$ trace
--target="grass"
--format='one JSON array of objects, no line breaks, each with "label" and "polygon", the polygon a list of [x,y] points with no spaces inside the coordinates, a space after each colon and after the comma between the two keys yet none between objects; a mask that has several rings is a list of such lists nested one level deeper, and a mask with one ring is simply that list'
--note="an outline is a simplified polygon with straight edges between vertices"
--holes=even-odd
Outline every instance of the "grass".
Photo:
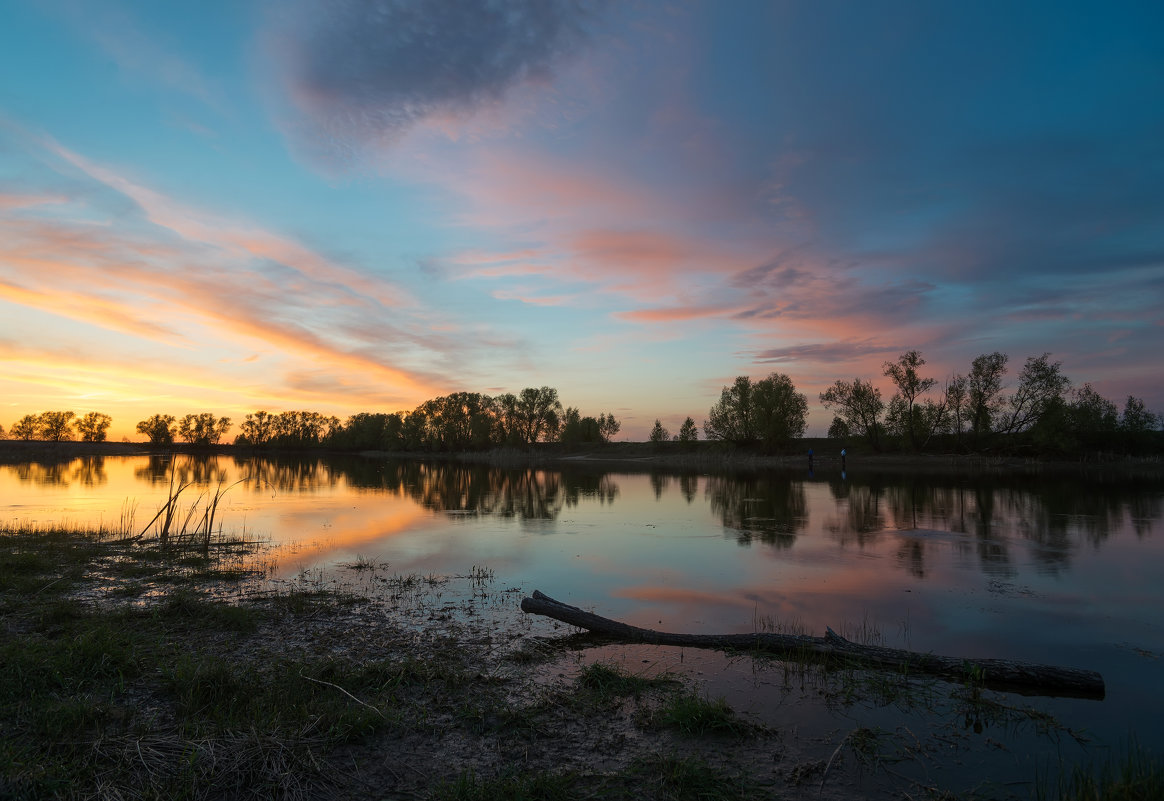
[{"label": "grass", "polygon": [[[1164,797],[1164,762],[1147,752],[1133,740],[1121,754],[1115,755],[1097,765],[1075,766],[1060,780],[1057,794],[1049,797],[1063,801],[1155,801]],[[1049,798],[1045,787],[1040,786],[1038,794],[1040,799]]]},{"label": "grass", "polygon": [[[397,610],[402,590],[410,598],[437,597],[458,579],[477,600],[485,596],[494,573],[477,565],[465,576],[408,575],[383,578],[381,601],[332,585],[316,572],[303,572],[296,581],[264,590],[257,584],[228,604],[214,588],[261,577],[245,558],[261,547],[220,534],[198,538],[126,536],[123,530],[39,530],[0,526],[0,619],[10,635],[0,640],[5,679],[0,685],[0,798],[200,799],[243,795],[286,799],[366,797],[371,769],[375,787],[402,781],[405,795],[422,798],[720,798],[707,789],[744,786],[703,761],[623,759],[623,767],[595,772],[581,758],[557,770],[555,758],[531,759],[528,752],[558,738],[564,720],[577,737],[622,715],[630,731],[635,722],[616,708],[621,699],[674,690],[674,677],[642,678],[607,664],[591,664],[558,691],[558,704],[524,688],[523,671],[509,677],[501,654],[487,667],[488,638],[478,648],[457,637],[398,629],[373,613],[379,602]],[[450,737],[463,742],[464,761],[520,747],[527,756],[489,767],[447,771]],[[402,780],[387,753],[412,762],[418,742],[424,768]],[[357,770],[354,755],[366,750],[377,756]],[[715,731],[723,726],[710,718],[688,728]]]},{"label": "grass", "polygon": [[653,716],[654,724],[664,728],[670,728],[688,736],[701,736],[710,734],[740,736],[747,736],[756,732],[756,727],[740,719],[724,698],[709,699],[692,692],[680,692],[672,695]]},{"label": "grass", "polygon": [[[450,617],[440,597],[458,588],[482,605],[513,601],[490,589],[492,571],[477,566],[462,576],[379,575],[380,565],[347,574],[380,594],[367,595],[311,569],[288,582],[264,582],[263,545],[215,532],[208,540],[127,536],[121,524],[100,530],[0,528],[0,798],[57,799],[361,798],[378,795],[427,799],[748,799],[773,797],[772,783],[840,784],[845,753],[857,764],[883,771],[904,758],[892,732],[858,726],[821,756],[774,772],[772,733],[741,718],[723,699],[698,694],[675,675],[640,677],[610,661],[569,670],[565,644],[528,635],[513,641],[497,635],[497,616]],[[1160,763],[1137,751],[1124,764],[1073,774],[1061,797],[1075,801],[1160,797]],[[866,703],[925,704],[927,686],[891,673],[878,692],[875,672],[827,669],[811,667],[826,700],[862,696]],[[1011,719],[1041,722],[1024,710],[1005,707],[970,678],[953,701],[994,727]],[[431,629],[400,622],[416,611],[435,621]]]}]

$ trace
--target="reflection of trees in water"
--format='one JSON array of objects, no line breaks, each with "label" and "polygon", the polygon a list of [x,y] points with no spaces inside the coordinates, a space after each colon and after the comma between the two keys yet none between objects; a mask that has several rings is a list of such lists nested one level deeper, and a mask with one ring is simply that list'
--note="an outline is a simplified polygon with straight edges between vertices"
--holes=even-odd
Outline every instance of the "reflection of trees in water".
[{"label": "reflection of trees in water", "polygon": [[698,474],[676,474],[654,472],[649,475],[649,480],[656,499],[658,501],[673,483],[677,484],[681,495],[688,504],[692,503],[698,494]]},{"label": "reflection of trees in water", "polygon": [[1164,493],[1153,496],[1142,494],[1131,497],[1128,503],[1128,512],[1132,529],[1138,538],[1144,538],[1152,533],[1154,521],[1164,515]]},{"label": "reflection of trees in water", "polygon": [[[1066,475],[978,475],[972,476],[870,475],[844,482],[830,481],[830,492],[846,512],[828,527],[843,546],[870,544],[888,523],[902,529],[934,529],[968,534],[968,542],[951,544],[962,553],[973,555],[985,573],[1009,575],[1015,572],[1011,551],[1016,541],[1027,542],[1030,554],[1043,571],[1058,572],[1068,567],[1083,542],[1097,547],[1125,526],[1141,537],[1151,531],[1154,522],[1164,514],[1164,501],[1157,481],[1100,479],[1083,473]],[[919,577],[926,571],[924,539],[903,536],[897,561]]]},{"label": "reflection of trees in water", "polygon": [[862,548],[879,540],[886,526],[885,519],[880,508],[884,489],[876,485],[846,485],[843,489],[829,485],[834,498],[844,502],[844,516],[842,520],[832,522],[826,526],[844,546],[855,544]]},{"label": "reflection of trees in water", "polygon": [[428,510],[474,516],[512,517],[524,520],[555,520],[564,508],[575,506],[584,499],[612,504],[618,493],[618,486],[608,474],[587,472],[576,473],[534,469],[516,469],[452,462],[409,461],[344,464],[345,468],[357,467],[358,477],[349,477],[349,482],[360,486],[402,493]]},{"label": "reflection of trees in water", "polygon": [[424,508],[439,512],[453,512],[478,516],[516,517],[522,519],[555,519],[566,502],[560,475],[554,472],[529,469],[517,470],[480,466],[469,466],[451,463],[430,463],[404,462],[397,466],[400,485],[405,493]]},{"label": "reflection of trees in water", "polygon": [[203,486],[225,483],[229,478],[228,472],[219,462],[218,457],[210,455],[153,454],[149,456],[146,464],[135,468],[135,477],[152,485],[164,484],[169,485],[172,479],[175,488],[188,484]]},{"label": "reflection of trees in water", "polygon": [[797,534],[807,525],[808,507],[803,481],[780,475],[771,476],[725,477],[712,476],[708,478],[705,493],[712,511],[720,517],[725,528],[729,529],[740,545],[749,545],[755,540],[780,548],[788,548],[795,542]]},{"label": "reflection of trees in water", "polygon": [[44,464],[32,462],[15,464],[10,467],[21,482],[25,482],[42,485],[68,486],[69,482],[67,478],[67,463],[56,463]]},{"label": "reflection of trees in water", "polygon": [[673,477],[670,474],[653,472],[649,475],[649,480],[655,496],[656,500],[659,500],[670,483]]},{"label": "reflection of trees in water", "polygon": [[324,488],[331,488],[336,486],[344,472],[342,468],[328,461],[315,459],[234,457],[236,479],[245,490],[256,493],[268,492],[275,493],[311,492]]},{"label": "reflection of trees in water", "polygon": [[107,483],[108,477],[105,471],[105,456],[85,456],[76,460],[72,478],[86,487],[97,487]]}]

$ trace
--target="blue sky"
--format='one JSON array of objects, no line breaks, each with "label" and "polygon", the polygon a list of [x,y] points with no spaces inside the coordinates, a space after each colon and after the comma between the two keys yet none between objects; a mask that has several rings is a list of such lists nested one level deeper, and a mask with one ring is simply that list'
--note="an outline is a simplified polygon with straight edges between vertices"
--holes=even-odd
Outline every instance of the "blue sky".
[{"label": "blue sky", "polygon": [[722,386],[741,374],[787,373],[810,400],[811,434],[828,426],[816,393],[838,378],[882,379],[881,363],[917,347],[938,379],[966,370],[973,356],[998,349],[1011,355],[1011,383],[1024,358],[1050,351],[1077,385],[1087,381],[1116,402],[1133,393],[1164,411],[1164,8],[1157,3],[729,2],[240,2],[195,4],[0,0],[0,362],[0,423],[49,408],[110,412],[118,438],[148,414],[308,409],[337,414],[402,410],[449,391],[499,392],[549,384],[586,414],[614,410],[628,439],[644,438],[656,416],[675,431],[687,414],[702,422]]}]

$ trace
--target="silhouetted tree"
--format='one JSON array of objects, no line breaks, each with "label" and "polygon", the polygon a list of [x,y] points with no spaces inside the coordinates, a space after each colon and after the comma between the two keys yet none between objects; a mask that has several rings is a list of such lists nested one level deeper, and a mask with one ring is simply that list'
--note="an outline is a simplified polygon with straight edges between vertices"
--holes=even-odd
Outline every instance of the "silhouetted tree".
[{"label": "silhouetted tree", "polygon": [[46,411],[39,415],[37,423],[38,434],[41,439],[56,442],[71,439],[73,432],[73,425],[72,420],[76,414],[71,411]]},{"label": "silhouetted tree", "polygon": [[10,433],[12,437],[18,439],[26,441],[36,439],[39,433],[39,421],[37,415],[28,414],[13,424]]},{"label": "silhouetted tree", "polygon": [[670,440],[670,435],[666,428],[662,425],[660,420],[657,418],[651,431],[649,437],[649,441],[656,444],[666,442]]},{"label": "silhouetted tree", "polygon": [[1068,406],[1070,426],[1074,431],[1087,434],[1097,434],[1112,433],[1119,429],[1119,416],[1116,404],[1100,395],[1088,382],[1073,393],[1074,397]]},{"label": "silhouetted tree", "polygon": [[259,410],[252,414],[248,413],[244,421],[240,426],[240,435],[236,440],[236,444],[244,444],[256,447],[262,447],[269,443],[272,433],[274,416],[264,410]]},{"label": "silhouetted tree", "polygon": [[209,446],[218,444],[222,437],[231,426],[231,419],[227,417],[217,418],[211,412],[196,414],[188,414],[179,422],[178,433],[188,444],[199,446]]},{"label": "silhouetted tree", "polygon": [[1003,410],[1002,385],[1002,378],[1006,371],[1008,356],[1000,352],[977,356],[973,361],[967,382],[970,422],[976,447],[993,429],[994,421]]},{"label": "silhouetted tree", "polygon": [[582,417],[577,407],[570,407],[565,410],[559,439],[564,443],[570,445],[600,443],[604,441],[598,419],[591,416]]},{"label": "silhouetted tree", "polygon": [[897,388],[897,394],[890,400],[888,419],[890,427],[907,439],[914,450],[921,448],[923,438],[928,439],[936,423],[940,422],[942,407],[931,407],[924,410],[919,402],[921,396],[933,388],[937,381],[931,377],[922,377],[919,372],[925,361],[918,350],[911,350],[901,354],[897,362],[884,362],[884,375],[890,378]]},{"label": "silhouetted tree", "polygon": [[884,403],[881,399],[880,390],[868,382],[856,378],[851,382],[837,380],[833,386],[820,394],[820,400],[826,409],[835,409],[848,426],[850,431],[863,433],[874,450],[880,450],[879,431],[881,426],[880,417],[884,409]]},{"label": "silhouetted tree", "polygon": [[614,436],[618,434],[621,429],[621,423],[617,420],[611,411],[606,413],[601,413],[597,419],[600,434],[603,441],[608,442],[612,441]]},{"label": "silhouetted tree", "polygon": [[1063,405],[1064,394],[1070,389],[1070,380],[1061,374],[1061,362],[1050,363],[1048,352],[1039,357],[1028,358],[1019,378],[1019,385],[1014,393],[1008,400],[1006,410],[999,423],[998,430],[1005,433],[1016,433],[1028,430],[1037,424],[1050,411]]},{"label": "silhouetted tree", "polygon": [[720,400],[709,411],[709,417],[703,426],[706,438],[734,442],[739,444],[759,440],[771,448],[782,445],[791,439],[801,437],[807,425],[807,399],[803,394],[797,393],[791,379],[783,374],[774,373],[754,384],[748,376],[738,376],[732,386],[722,388]]},{"label": "silhouetted tree", "polygon": [[345,424],[336,427],[328,438],[328,444],[333,447],[351,450],[374,450],[397,451],[403,450],[402,432],[403,416],[399,413],[386,414],[380,413],[360,413],[349,417]]},{"label": "silhouetted tree", "polygon": [[955,375],[950,379],[945,388],[946,423],[945,430],[955,435],[960,446],[961,444],[965,427],[970,417],[970,409],[968,379],[961,375]]},{"label": "silhouetted tree", "polygon": [[1161,420],[1160,416],[1148,411],[1142,399],[1129,395],[1126,401],[1119,423],[1121,430],[1134,434],[1138,434],[1155,430],[1159,427]]},{"label": "silhouetted tree", "polygon": [[517,397],[511,393],[505,393],[494,398],[495,406],[495,425],[494,442],[500,445],[517,444],[518,436],[516,428],[517,424]]},{"label": "silhouetted tree", "polygon": [[826,436],[831,439],[847,439],[851,437],[851,432],[850,427],[846,420],[838,416],[834,416],[827,431]]},{"label": "silhouetted tree", "polygon": [[319,447],[328,437],[331,431],[339,426],[338,418],[321,414],[313,411],[286,411],[270,417],[269,443],[273,446],[290,449],[307,449]]},{"label": "silhouetted tree", "polygon": [[684,421],[678,433],[678,440],[682,443],[691,443],[698,440],[698,429],[693,419],[689,415]]},{"label": "silhouetted tree", "polygon": [[98,412],[89,412],[78,420],[76,424],[77,431],[81,436],[82,441],[93,442],[102,442],[106,440],[107,431],[111,424],[111,416]]},{"label": "silhouetted tree", "polygon": [[136,430],[147,437],[150,443],[156,445],[169,445],[173,443],[177,430],[174,416],[157,414],[145,420],[138,422]]},{"label": "silhouetted tree", "polygon": [[514,410],[515,427],[519,440],[524,444],[532,444],[544,439],[551,439],[557,436],[560,427],[559,422],[563,410],[556,389],[544,386],[540,388],[526,388],[521,391]]}]

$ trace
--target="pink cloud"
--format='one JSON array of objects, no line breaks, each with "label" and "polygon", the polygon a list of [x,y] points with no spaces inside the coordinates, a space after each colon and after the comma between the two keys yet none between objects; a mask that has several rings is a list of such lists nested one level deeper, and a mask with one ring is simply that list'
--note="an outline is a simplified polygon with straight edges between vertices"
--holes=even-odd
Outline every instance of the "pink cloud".
[{"label": "pink cloud", "polygon": [[545,306],[561,306],[569,303],[571,298],[561,295],[539,296],[519,289],[513,290],[494,290],[490,295],[499,300],[515,300],[528,305]]},{"label": "pink cloud", "polygon": [[713,305],[715,306],[694,306],[648,309],[620,312],[616,312],[613,316],[618,319],[634,322],[648,323],[665,322],[679,322],[712,317],[721,317],[729,315],[737,311],[737,307]]}]

